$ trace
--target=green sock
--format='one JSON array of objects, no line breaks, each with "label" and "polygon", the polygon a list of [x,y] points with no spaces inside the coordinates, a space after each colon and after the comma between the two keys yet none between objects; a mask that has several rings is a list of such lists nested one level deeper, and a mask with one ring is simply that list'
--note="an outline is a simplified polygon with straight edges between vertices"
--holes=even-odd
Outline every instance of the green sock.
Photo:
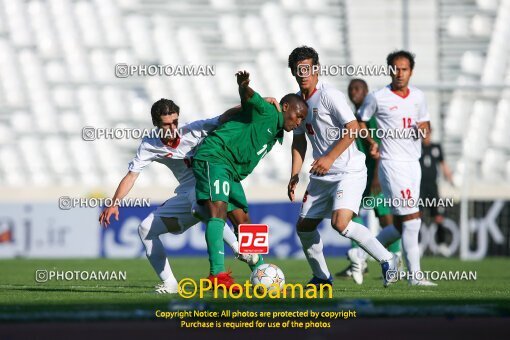
[{"label": "green sock", "polygon": [[252,272],[259,266],[263,264],[264,264],[264,260],[262,256],[263,255],[259,255],[259,259],[255,265],[249,265],[250,269]]},{"label": "green sock", "polygon": [[396,253],[401,251],[401,239],[399,239],[395,241],[387,247],[388,251],[390,251],[392,253]]},{"label": "green sock", "polygon": [[205,235],[206,239],[210,265],[210,273],[213,275],[217,275],[217,274],[225,271],[223,232],[225,221],[219,218],[210,218],[207,223]]}]

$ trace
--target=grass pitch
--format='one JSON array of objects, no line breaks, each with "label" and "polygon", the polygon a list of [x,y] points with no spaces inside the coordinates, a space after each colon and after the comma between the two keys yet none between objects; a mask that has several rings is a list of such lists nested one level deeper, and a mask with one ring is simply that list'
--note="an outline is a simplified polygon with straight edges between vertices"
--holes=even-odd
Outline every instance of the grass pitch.
[{"label": "grass pitch", "polygon": [[[114,260],[110,259],[78,260],[0,260],[0,320],[83,319],[154,318],[155,310],[198,309],[229,309],[250,310],[286,309],[301,310],[315,308],[326,310],[353,309],[366,316],[427,315],[510,315],[510,261],[500,258],[491,258],[478,262],[463,262],[457,259],[424,258],[421,265],[426,271],[476,271],[477,279],[473,281],[438,281],[439,287],[409,287],[406,282],[400,282],[387,288],[382,287],[380,268],[374,261],[369,262],[369,271],[362,286],[357,285],[350,279],[335,279],[333,299],[290,299],[280,300],[214,299],[210,292],[202,299],[185,299],[176,295],[155,295],[153,288],[158,279],[146,259]],[[37,284],[35,277],[36,270],[81,271],[125,271],[128,278],[124,281],[50,281]],[[206,276],[208,269],[207,258],[179,258],[170,260],[173,271],[178,279],[188,277],[197,280]],[[311,276],[309,267],[305,260],[284,260],[267,258],[265,263],[274,263],[283,269],[287,283],[306,283]],[[225,264],[232,269],[236,282],[243,282],[249,278],[248,265],[228,257]],[[328,258],[329,269],[334,273],[344,268],[348,264],[344,258]]]}]

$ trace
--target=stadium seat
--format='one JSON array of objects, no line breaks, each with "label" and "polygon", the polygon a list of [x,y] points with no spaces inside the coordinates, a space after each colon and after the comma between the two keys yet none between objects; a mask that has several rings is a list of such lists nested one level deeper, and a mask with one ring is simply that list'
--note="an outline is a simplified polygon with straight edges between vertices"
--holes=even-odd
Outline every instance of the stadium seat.
[{"label": "stadium seat", "polygon": [[271,33],[269,36],[278,58],[285,60],[288,56],[289,52],[297,45],[289,33],[287,27],[287,18],[281,7],[276,4],[267,2],[261,7],[261,13],[265,23]]},{"label": "stadium seat", "polygon": [[32,1],[27,4],[28,15],[35,38],[38,51],[43,57],[55,58],[59,57],[60,49],[58,45],[57,38],[53,30],[52,21],[48,8],[44,1]]},{"label": "stadium seat", "polygon": [[503,82],[505,74],[501,72],[501,65],[506,65],[509,58],[509,54],[505,44],[510,38],[510,28],[507,21],[510,20],[510,2],[505,1],[501,3],[491,39],[488,49],[485,66],[482,75],[482,84],[488,85],[499,84]]},{"label": "stadium seat", "polygon": [[505,155],[505,153],[499,150],[490,148],[485,151],[481,165],[481,170],[485,181],[490,182],[498,182],[504,179],[505,172],[505,164],[508,159]]},{"label": "stadium seat", "polygon": [[[343,46],[344,40],[340,33],[339,22],[333,18],[325,15],[322,15],[315,18],[313,26],[315,31],[315,34],[318,38],[319,46],[323,49],[333,49],[337,46]],[[323,34],[323,32],[332,32],[329,34]]]},{"label": "stadium seat", "polygon": [[64,81],[68,80],[68,76],[66,68],[62,61],[52,60],[46,63],[44,67],[44,71],[45,77],[46,78],[48,82],[57,83],[66,82]]},{"label": "stadium seat", "polygon": [[286,88],[283,79],[285,79],[286,65],[279,65],[276,63],[277,57],[269,52],[261,52],[257,58],[257,63],[258,69],[262,72],[264,79],[265,84],[269,94],[272,96],[277,96],[278,93],[283,94],[284,89]]},{"label": "stadium seat", "polygon": [[0,38],[0,78],[2,86],[3,95],[8,105],[19,106],[23,105],[26,100],[25,91],[22,85],[22,80],[18,63],[17,57],[10,42]]},{"label": "stadium seat", "polygon": [[448,22],[447,27],[449,35],[453,37],[467,37],[469,34],[469,18],[468,18],[464,16],[453,16],[448,19]]},{"label": "stadium seat", "polygon": [[118,7],[114,4],[113,0],[94,0],[94,7],[97,8],[100,22],[104,28],[103,31],[104,36],[105,44],[110,47],[124,47],[127,45],[126,36],[126,32],[124,27],[123,20]]},{"label": "stadium seat", "polygon": [[235,8],[235,0],[210,0],[210,2],[213,8],[220,10],[230,10],[234,8]]},{"label": "stadium seat", "polygon": [[69,156],[66,144],[62,143],[60,138],[55,136],[51,136],[42,141],[42,145],[45,151],[48,158],[48,163],[55,173],[57,178],[65,174],[68,174],[71,170],[71,165],[69,161]]},{"label": "stadium seat", "polygon": [[141,61],[151,62],[154,61],[154,53],[155,49],[150,35],[149,26],[149,22],[147,18],[143,16],[139,15],[131,15],[125,18],[125,24],[130,42],[133,49],[137,58]]},{"label": "stadium seat", "polygon": [[106,113],[110,119],[114,121],[118,121],[124,119],[128,114],[128,109],[126,106],[126,102],[123,91],[119,88],[111,86],[107,86],[102,89],[100,95],[102,99],[102,104],[104,108]]},{"label": "stadium seat", "polygon": [[312,2],[310,1],[303,1],[305,6],[308,8],[306,9],[313,12],[318,11],[327,11],[327,0],[317,0]]},{"label": "stadium seat", "polygon": [[290,27],[292,32],[294,36],[294,40],[299,44],[297,45],[302,45],[313,46],[317,39],[315,33],[309,28],[312,27],[313,21],[309,16],[301,15],[297,15],[292,17],[290,21]]},{"label": "stadium seat", "polygon": [[484,59],[481,53],[470,51],[466,51],[463,55],[461,61],[461,66],[463,72],[476,75],[480,75],[483,69]]},{"label": "stadium seat", "polygon": [[0,143],[5,143],[9,142],[14,139],[14,135],[11,130],[7,123],[1,123],[0,121]]},{"label": "stadium seat", "polygon": [[113,80],[113,75],[112,64],[113,64],[111,55],[109,52],[102,49],[93,49],[89,54],[91,69],[93,72],[94,78],[99,82],[107,82]]},{"label": "stadium seat", "polygon": [[476,2],[478,6],[481,10],[495,12],[498,8],[498,0],[476,0]]},{"label": "stadium seat", "polygon": [[64,109],[73,107],[76,101],[75,95],[75,91],[69,87],[60,85],[53,88],[52,91],[52,96],[55,106],[60,109]]},{"label": "stadium seat", "polygon": [[506,176],[506,180],[509,181],[510,181],[510,160],[507,160],[505,170]]},{"label": "stadium seat", "polygon": [[473,17],[471,23],[471,30],[473,34],[474,35],[480,37],[488,37],[490,36],[493,29],[493,19],[487,16],[487,15],[478,14],[474,16]]},{"label": "stadium seat", "polygon": [[242,24],[244,29],[245,35],[248,39],[249,44],[252,49],[258,49],[263,48],[266,46],[268,39],[268,35],[260,17],[253,15],[248,15],[243,19]]},{"label": "stadium seat", "polygon": [[83,127],[83,122],[80,116],[76,111],[71,110],[67,110],[60,113],[58,118],[60,126],[62,131],[69,134],[74,134],[80,131]]},{"label": "stadium seat", "polygon": [[464,157],[474,160],[481,160],[488,145],[489,131],[492,125],[487,123],[489,115],[496,110],[492,102],[485,100],[479,100],[474,102],[473,113],[470,118],[467,133],[464,137],[463,146],[463,153]]},{"label": "stadium seat", "polygon": [[[5,180],[7,185],[12,186],[19,186],[24,185],[27,181],[27,176],[25,171],[25,167],[22,162],[20,157],[16,152],[14,148],[6,147],[0,148],[0,163],[2,164],[3,172],[5,175]],[[6,146],[9,144],[3,144]]]},{"label": "stadium seat", "polygon": [[[241,30],[242,24],[241,18],[237,16],[233,15],[222,15],[219,19],[219,25],[222,36],[223,41],[225,46],[231,49],[245,49],[245,40]],[[256,27],[251,29],[256,30]]]},{"label": "stadium seat", "polygon": [[495,115],[494,123],[494,127],[491,134],[491,141],[493,145],[510,151],[510,144],[508,141],[508,131],[510,128],[510,115],[508,114],[510,111],[510,99],[501,99],[498,103]]},{"label": "stadium seat", "polygon": [[464,135],[464,130],[467,124],[472,108],[472,101],[468,97],[468,96],[458,91],[453,94],[448,110],[446,117],[445,126],[445,131],[448,137],[453,138],[460,138]]},{"label": "stadium seat", "polygon": [[104,33],[103,33],[95,10],[92,3],[88,1],[78,1],[74,3],[74,11],[80,31],[80,35],[82,39],[84,45],[88,47],[99,47],[103,46],[103,39]]},{"label": "stadium seat", "polygon": [[7,25],[10,33],[10,38],[13,44],[18,47],[24,47],[33,45],[34,41],[32,32],[30,28],[31,27],[27,16],[26,2],[22,1],[13,1],[3,0],[4,5],[5,15],[7,21]]},{"label": "stadium seat", "polygon": [[26,133],[27,127],[31,125],[31,117],[27,112],[23,111],[16,111],[10,114],[10,125],[14,132],[18,134]]}]

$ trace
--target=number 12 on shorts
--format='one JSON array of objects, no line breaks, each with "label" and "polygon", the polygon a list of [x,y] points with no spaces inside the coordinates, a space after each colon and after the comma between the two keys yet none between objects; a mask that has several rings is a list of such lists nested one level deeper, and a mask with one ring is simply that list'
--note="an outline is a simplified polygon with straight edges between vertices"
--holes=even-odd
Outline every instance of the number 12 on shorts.
[{"label": "number 12 on shorts", "polygon": [[264,224],[240,224],[238,229],[239,247],[239,253],[244,254],[268,254],[269,248],[269,243],[268,236],[269,226]]}]

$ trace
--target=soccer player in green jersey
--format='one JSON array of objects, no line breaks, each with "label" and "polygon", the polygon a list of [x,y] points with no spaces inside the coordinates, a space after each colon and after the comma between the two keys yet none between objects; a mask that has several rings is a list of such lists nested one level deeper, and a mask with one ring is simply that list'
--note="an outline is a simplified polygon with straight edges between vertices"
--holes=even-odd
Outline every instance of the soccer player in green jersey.
[{"label": "soccer player in green jersey", "polygon": [[282,143],[284,131],[291,131],[298,127],[307,114],[308,108],[306,102],[299,96],[295,94],[287,94],[281,99],[280,104],[282,112],[278,112],[274,105],[269,104],[249,86],[249,73],[241,71],[236,74],[242,109],[227,122],[208,135],[194,156],[192,167],[196,180],[196,194],[197,202],[205,207],[207,212],[206,229],[206,237],[210,266],[210,274],[208,278],[215,284],[224,284],[227,289],[234,283],[230,273],[225,271],[224,258],[224,245],[222,240],[223,230],[228,211],[240,208],[247,212],[247,203],[241,181],[251,173],[262,158],[272,149],[276,142]]},{"label": "soccer player in green jersey", "polygon": [[[357,137],[355,142],[359,150],[366,154],[365,163],[367,170],[367,185],[362,197],[370,197],[374,198],[375,206],[371,206],[382,228],[393,224],[393,218],[390,207],[380,203],[380,198],[384,198],[378,178],[378,173],[377,169],[378,161],[369,155],[369,146],[363,138]],[[357,284],[362,284],[363,280],[363,275],[367,270],[366,256],[358,251],[359,246],[356,242],[352,241],[352,247],[348,253],[348,257],[351,263],[348,267],[336,274],[337,277],[352,277]],[[358,121],[360,120],[357,113],[369,91],[367,83],[362,79],[352,79],[348,86],[348,96],[355,108],[355,114]],[[379,140],[375,134],[377,127],[375,116],[366,123],[369,131],[373,132],[372,138],[379,143]],[[400,258],[400,239],[391,244],[388,248],[389,251],[395,254]],[[362,224],[361,216],[357,216],[352,219],[358,223]]]}]

